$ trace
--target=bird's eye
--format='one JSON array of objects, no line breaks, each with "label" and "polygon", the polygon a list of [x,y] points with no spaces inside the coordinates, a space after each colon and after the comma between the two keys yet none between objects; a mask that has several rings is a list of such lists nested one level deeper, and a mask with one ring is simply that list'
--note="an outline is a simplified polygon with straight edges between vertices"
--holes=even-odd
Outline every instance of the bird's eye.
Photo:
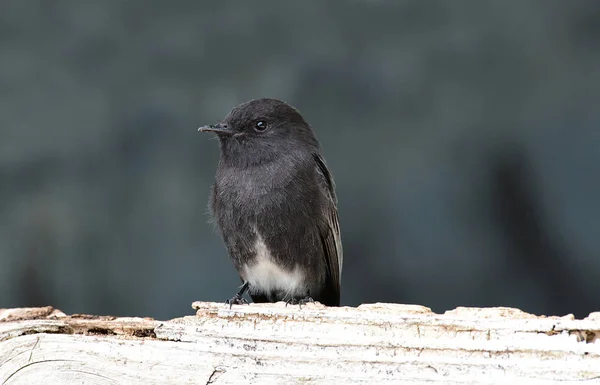
[{"label": "bird's eye", "polygon": [[266,122],[262,121],[257,121],[255,125],[255,130],[259,132],[265,131],[267,127],[267,126]]}]

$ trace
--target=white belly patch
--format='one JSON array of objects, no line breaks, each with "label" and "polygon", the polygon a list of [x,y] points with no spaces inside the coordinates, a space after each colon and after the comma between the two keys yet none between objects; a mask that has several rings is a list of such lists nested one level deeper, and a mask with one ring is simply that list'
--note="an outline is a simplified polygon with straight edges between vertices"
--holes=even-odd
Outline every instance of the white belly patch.
[{"label": "white belly patch", "polygon": [[300,295],[305,295],[304,275],[297,266],[291,271],[283,269],[274,263],[270,253],[262,237],[258,233],[255,245],[256,257],[251,265],[246,264],[244,267],[244,278],[250,285],[250,290],[254,289],[258,291],[263,291],[267,293],[274,292],[285,292],[284,301]]}]

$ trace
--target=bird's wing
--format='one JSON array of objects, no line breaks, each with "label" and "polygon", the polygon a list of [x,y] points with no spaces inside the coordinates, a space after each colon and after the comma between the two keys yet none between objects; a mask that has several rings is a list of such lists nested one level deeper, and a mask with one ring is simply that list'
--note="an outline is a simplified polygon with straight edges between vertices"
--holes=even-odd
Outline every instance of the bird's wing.
[{"label": "bird's wing", "polygon": [[341,282],[341,276],[343,260],[343,254],[337,208],[337,198],[335,192],[335,184],[323,158],[318,154],[313,155],[317,165],[317,172],[320,177],[326,195],[329,201],[325,208],[327,221],[326,225],[321,227],[320,235],[324,250],[325,261],[328,269],[328,273],[333,285],[337,288],[338,300],[339,302],[339,289]]}]

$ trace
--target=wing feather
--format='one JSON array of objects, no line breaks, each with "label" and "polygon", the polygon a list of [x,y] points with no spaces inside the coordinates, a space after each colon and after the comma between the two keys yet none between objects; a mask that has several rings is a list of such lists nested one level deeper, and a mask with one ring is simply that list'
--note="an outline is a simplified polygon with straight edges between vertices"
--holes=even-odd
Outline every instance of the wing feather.
[{"label": "wing feather", "polygon": [[341,277],[343,261],[343,253],[337,206],[337,198],[335,192],[335,184],[323,158],[318,154],[314,154],[318,173],[321,177],[324,192],[328,199],[328,204],[325,205],[326,215],[327,220],[326,225],[321,227],[320,235],[323,246],[325,260],[328,271],[328,275],[331,281],[331,285],[334,286],[337,294],[337,300],[339,303],[339,294],[341,282]]}]

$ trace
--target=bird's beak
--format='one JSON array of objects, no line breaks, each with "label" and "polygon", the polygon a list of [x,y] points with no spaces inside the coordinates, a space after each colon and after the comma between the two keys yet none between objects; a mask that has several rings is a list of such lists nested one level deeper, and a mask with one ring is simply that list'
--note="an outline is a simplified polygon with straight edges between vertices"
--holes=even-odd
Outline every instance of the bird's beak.
[{"label": "bird's beak", "polygon": [[232,132],[226,124],[216,124],[214,125],[210,125],[202,126],[198,128],[198,131],[203,132],[213,132],[219,134],[228,134]]}]

